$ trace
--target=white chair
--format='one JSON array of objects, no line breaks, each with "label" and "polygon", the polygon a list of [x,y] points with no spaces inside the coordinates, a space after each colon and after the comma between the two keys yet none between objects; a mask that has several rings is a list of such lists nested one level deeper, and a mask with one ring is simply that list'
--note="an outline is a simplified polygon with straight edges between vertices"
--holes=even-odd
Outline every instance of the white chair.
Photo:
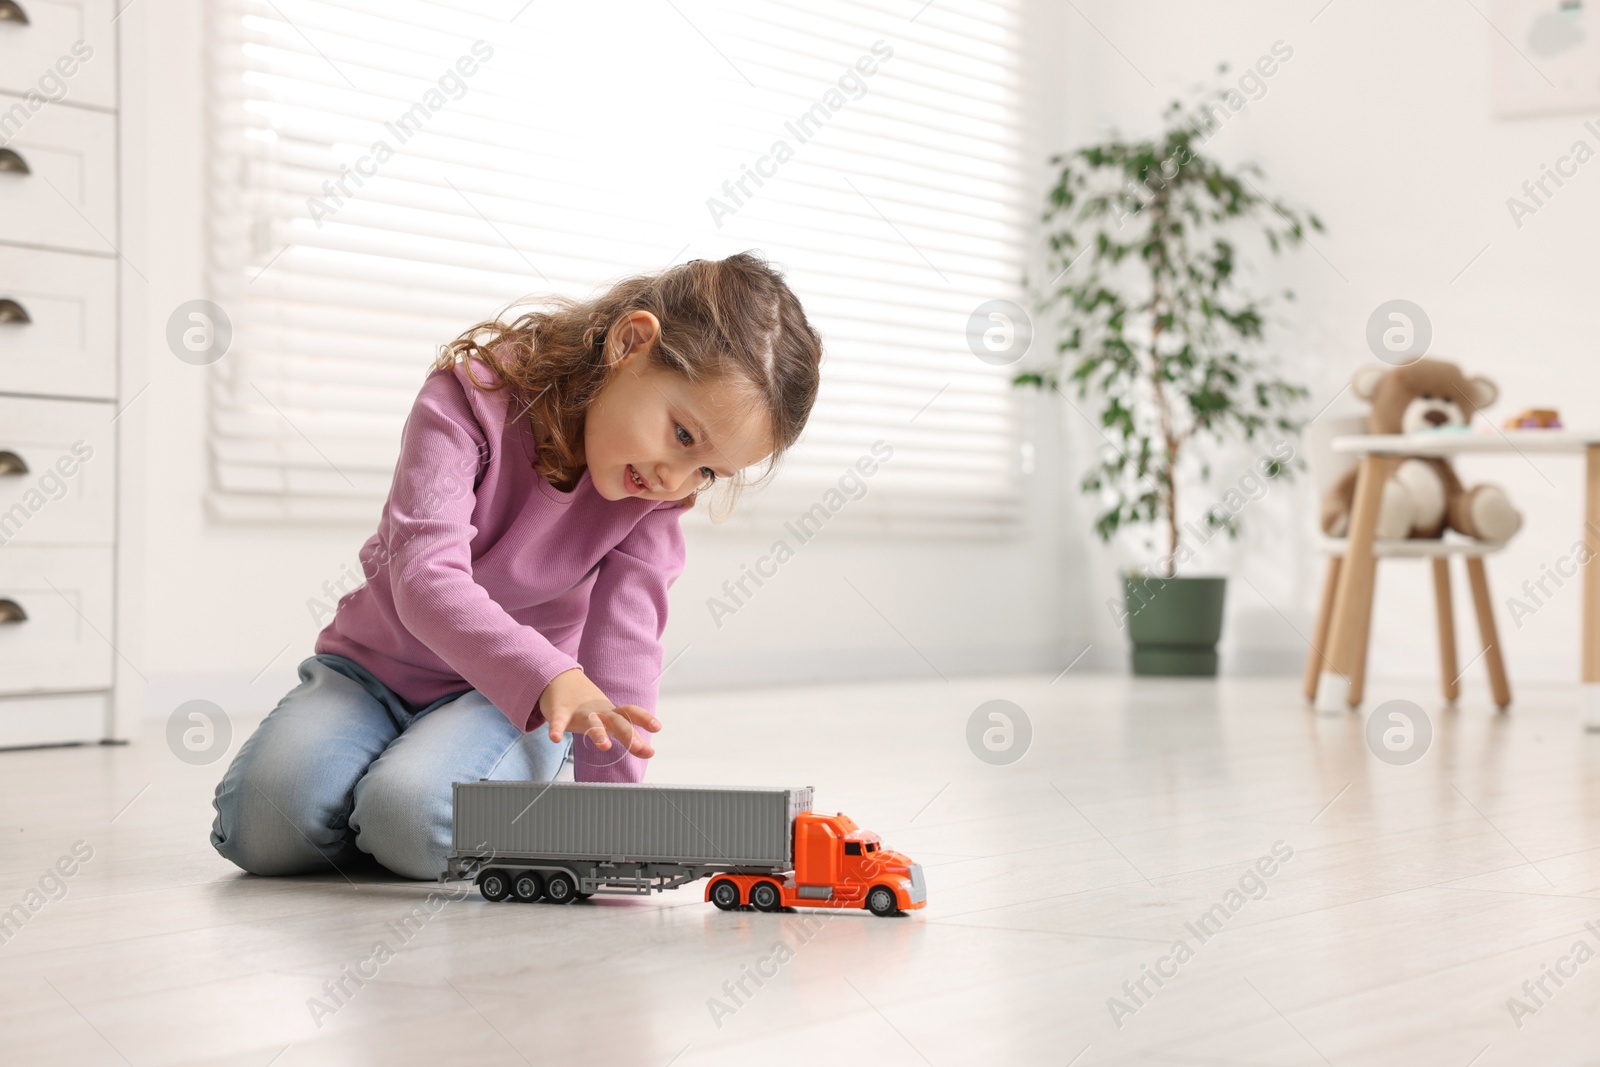
[{"label": "white chair", "polygon": [[[1373,548],[1376,559],[1429,559],[1432,565],[1439,642],[1442,691],[1447,701],[1454,702],[1460,693],[1449,560],[1454,555],[1464,557],[1476,613],[1493,699],[1502,710],[1512,702],[1499,643],[1483,558],[1504,548],[1506,543],[1483,542],[1448,531],[1439,539],[1376,540]],[[1319,503],[1334,484],[1358,459],[1357,455],[1332,451],[1333,438],[1368,432],[1365,415],[1337,417],[1326,416],[1313,422],[1304,432],[1308,464]],[[1307,701],[1316,701],[1318,681],[1325,668],[1324,654],[1329,642],[1335,598],[1346,546],[1345,538],[1326,537],[1318,531],[1318,549],[1329,557],[1314,633],[1304,673],[1304,691]],[[1358,628],[1359,662],[1349,682],[1348,706],[1359,706],[1363,697],[1372,604],[1368,602],[1347,613],[1348,624]]]}]

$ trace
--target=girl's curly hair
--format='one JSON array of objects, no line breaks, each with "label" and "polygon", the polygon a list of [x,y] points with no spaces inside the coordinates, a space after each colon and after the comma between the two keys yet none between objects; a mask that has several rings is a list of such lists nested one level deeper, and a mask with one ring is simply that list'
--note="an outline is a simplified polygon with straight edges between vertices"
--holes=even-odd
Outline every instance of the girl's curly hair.
[{"label": "girl's curly hair", "polygon": [[[661,326],[648,358],[693,383],[723,383],[745,392],[769,414],[775,447],[760,478],[748,483],[739,470],[729,484],[728,512],[744,486],[763,484],[775,470],[778,458],[799,438],[817,396],[822,342],[782,275],[755,252],[741,252],[716,261],[696,259],[653,274],[628,277],[586,302],[555,294],[516,301],[501,312],[529,303],[540,305],[507,325],[497,318],[477,324],[443,347],[431,369],[438,370],[475,356],[492,370],[497,381],[486,385],[469,375],[477,386],[491,392],[510,387],[512,400],[542,432],[534,468],[554,486],[568,491],[580,478],[584,465],[578,460],[587,409],[609,380],[619,346],[607,343],[626,316],[641,309],[653,313]],[[681,507],[692,507],[707,482],[683,499]]]}]

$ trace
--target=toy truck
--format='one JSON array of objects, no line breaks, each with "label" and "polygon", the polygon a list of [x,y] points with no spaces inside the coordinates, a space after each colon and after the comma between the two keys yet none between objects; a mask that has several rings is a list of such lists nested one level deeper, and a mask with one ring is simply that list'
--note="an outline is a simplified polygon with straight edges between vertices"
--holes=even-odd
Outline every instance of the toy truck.
[{"label": "toy truck", "polygon": [[705,898],[724,911],[747,907],[770,912],[789,907],[864,908],[881,917],[925,907],[926,891],[922,867],[900,853],[883,849],[877,834],[859,828],[847,815],[812,812],[812,789],[519,781],[454,782],[453,846],[440,881],[474,879],[485,899],[563,904],[599,893],[646,895],[708,877]]}]

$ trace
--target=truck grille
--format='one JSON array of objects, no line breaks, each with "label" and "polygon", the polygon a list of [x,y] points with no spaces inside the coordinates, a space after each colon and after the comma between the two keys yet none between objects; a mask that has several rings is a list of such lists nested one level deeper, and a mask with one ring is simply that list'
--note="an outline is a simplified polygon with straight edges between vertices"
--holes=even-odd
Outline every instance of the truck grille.
[{"label": "truck grille", "polygon": [[911,888],[909,892],[910,903],[922,903],[926,897],[926,887],[922,868],[920,864],[914,863],[909,865],[909,876],[911,883]]}]

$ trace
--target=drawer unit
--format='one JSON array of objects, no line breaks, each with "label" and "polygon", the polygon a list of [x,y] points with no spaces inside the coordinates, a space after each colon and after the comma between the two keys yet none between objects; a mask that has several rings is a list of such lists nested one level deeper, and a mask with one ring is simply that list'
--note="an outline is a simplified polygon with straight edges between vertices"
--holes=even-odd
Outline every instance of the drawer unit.
[{"label": "drawer unit", "polygon": [[0,548],[0,695],[107,688],[112,682],[113,652],[108,640],[113,631],[112,548],[11,545]]},{"label": "drawer unit", "polygon": [[[120,200],[118,26],[113,20],[128,0],[0,0],[0,749],[128,738],[136,731],[143,691],[119,654],[117,573],[136,573],[118,536],[120,420],[112,421],[129,398],[121,389],[123,348],[129,341],[121,316],[124,271],[136,277],[137,268],[120,257],[122,212],[142,209]],[[131,166],[139,166],[142,127],[135,126]]]},{"label": "drawer unit", "polygon": [[[32,91],[47,100],[93,107],[114,108],[116,101],[116,58],[112,0],[13,0],[0,11],[0,90],[23,96]],[[10,132],[0,130],[0,145]]]},{"label": "drawer unit", "polygon": [[0,246],[0,391],[111,399],[115,396],[116,307],[116,263],[114,259]]},{"label": "drawer unit", "polygon": [[112,405],[103,402],[59,400],[0,396],[0,552],[25,544],[111,544],[114,536],[114,500],[115,474]]},{"label": "drawer unit", "polygon": [[[113,256],[116,231],[115,116],[105,113],[53,103],[28,118],[0,151],[0,241],[31,244]],[[19,99],[0,94],[0,117]]]}]

